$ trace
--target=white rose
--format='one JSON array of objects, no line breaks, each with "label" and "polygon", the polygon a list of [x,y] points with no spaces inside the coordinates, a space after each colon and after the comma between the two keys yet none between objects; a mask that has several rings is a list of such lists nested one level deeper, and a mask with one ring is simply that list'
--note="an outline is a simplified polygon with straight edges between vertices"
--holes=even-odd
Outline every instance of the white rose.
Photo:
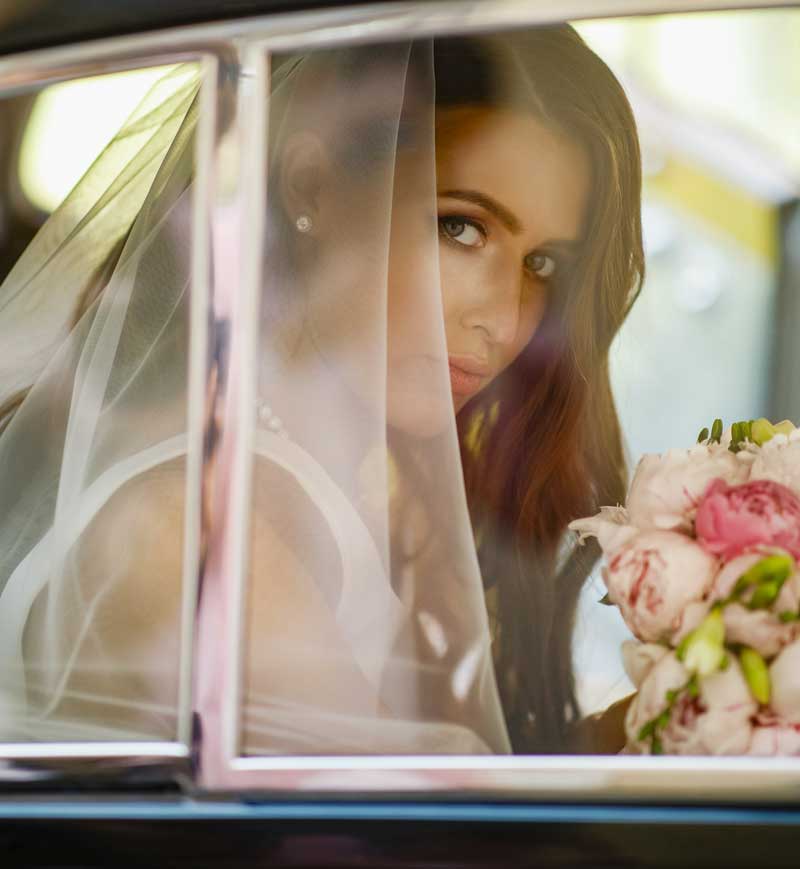
[{"label": "white rose", "polygon": [[754,456],[745,450],[734,454],[724,444],[700,445],[687,450],[673,449],[661,455],[652,454],[643,456],[636,469],[627,500],[626,507],[630,523],[642,529],[690,530],[697,503],[712,480],[720,478],[730,485],[739,484],[747,481]]},{"label": "white rose", "polygon": [[683,612],[690,603],[703,599],[713,581],[717,566],[716,559],[689,538],[681,534],[667,531],[650,531],[638,534],[614,552],[608,561],[604,576],[611,601],[618,605],[625,622],[636,636],[645,641],[660,641],[669,638],[680,626]]}]

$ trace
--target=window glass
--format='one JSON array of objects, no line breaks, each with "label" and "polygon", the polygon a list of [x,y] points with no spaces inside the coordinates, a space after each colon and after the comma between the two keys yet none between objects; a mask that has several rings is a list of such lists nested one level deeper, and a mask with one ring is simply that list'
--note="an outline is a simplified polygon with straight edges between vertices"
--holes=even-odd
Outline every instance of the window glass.
[{"label": "window glass", "polygon": [[[621,551],[638,560],[646,535],[621,548],[606,537],[578,545],[571,521],[623,503],[641,457],[694,446],[701,427],[793,415],[792,391],[782,385],[778,315],[785,304],[786,216],[798,189],[792,142],[793,57],[778,48],[768,75],[763,73],[768,33],[796,29],[797,12],[768,12],[617,21],[274,57],[269,129],[267,226],[261,299],[252,491],[252,535],[245,611],[244,704],[240,735],[243,754],[597,752],[664,750],[661,733],[684,706],[702,723],[669,752],[734,753],[759,752],[772,709],[753,686],[748,648],[756,642],[757,667],[768,668],[795,635],[772,609],[751,605],[751,590],[731,601],[720,654],[700,685],[680,639],[713,625],[721,610],[716,578],[731,559],[699,539],[694,519],[704,487],[694,494],[676,522],[630,512],[623,534],[666,533],[665,571],[617,576],[610,560]],[[708,80],[689,97],[676,40],[706,49],[720,66],[741,55],[735,92]],[[717,719],[706,693],[720,683],[742,698],[743,724],[726,748],[704,735]],[[726,454],[705,472],[738,486],[750,480],[725,431],[721,446],[703,437],[705,457]],[[740,613],[778,631],[766,646],[735,621]],[[676,587],[675,570],[694,571],[695,590]],[[669,472],[676,487],[690,486],[691,468]],[[772,552],[759,546],[744,547],[749,561]],[[743,454],[756,455],[760,445],[744,437]],[[658,41],[658,53],[643,51],[647,39]],[[639,606],[636,588],[652,585]]]},{"label": "window glass", "polygon": [[[47,88],[36,98],[23,134],[19,155],[20,186],[33,205],[48,213],[55,209],[112,139],[153,85],[170,70],[166,67],[151,68],[79,80]],[[58,159],[53,158],[53,141],[59,142]]]},{"label": "window glass", "polygon": [[[186,439],[186,403],[193,141],[198,70],[191,66],[157,69],[60,86],[39,95],[20,156],[10,151],[2,169],[25,186],[33,172],[52,198],[37,204],[54,210],[0,285],[0,736],[3,742],[175,741],[181,668],[181,588]],[[119,130],[98,135],[83,118],[84,109],[71,102],[68,119],[58,113],[63,98],[89,93],[92,115],[115,115]],[[8,244],[27,215],[14,211],[21,204],[10,196],[3,204]],[[74,186],[59,205],[59,184],[69,178]],[[25,116],[4,104],[10,127]]]},{"label": "window glass", "polygon": [[[19,257],[11,229],[2,242],[10,267],[0,295],[0,741],[173,740],[185,680],[183,574],[201,576],[193,701],[203,784],[225,785],[232,758],[257,770],[279,756],[798,753],[794,655],[800,653],[800,468],[797,388],[797,70],[791,50],[799,13],[787,10],[624,19],[278,53],[245,70],[240,94],[219,101],[216,135],[222,138],[212,178],[211,261],[211,305],[192,321],[199,334],[209,325],[202,500],[187,505],[189,309],[199,74],[192,65],[148,71],[102,83],[126,119],[117,133],[83,134],[78,185],[38,201],[29,181],[66,176],[66,134],[35,121],[4,169],[50,217]],[[187,507],[202,512],[202,537],[183,551]],[[8,225],[33,218],[20,197],[8,196]]]}]

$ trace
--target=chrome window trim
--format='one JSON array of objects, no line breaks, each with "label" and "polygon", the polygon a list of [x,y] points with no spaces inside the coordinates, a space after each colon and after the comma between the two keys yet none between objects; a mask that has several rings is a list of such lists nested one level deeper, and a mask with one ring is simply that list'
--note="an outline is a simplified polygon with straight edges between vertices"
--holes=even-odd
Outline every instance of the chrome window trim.
[{"label": "chrome window trim", "polygon": [[96,759],[107,757],[134,758],[185,758],[189,756],[186,747],[178,742],[164,741],[121,742],[87,742],[83,743],[69,742],[0,744],[0,762],[5,759],[16,760],[25,760],[33,758],[50,759],[73,759],[77,758]]},{"label": "chrome window trim", "polygon": [[[223,742],[231,775],[228,786],[276,792],[332,793],[365,792],[438,796],[449,794],[516,799],[551,796],[591,801],[639,798],[689,801],[754,799],[783,801],[800,797],[800,762],[787,758],[670,758],[580,756],[440,757],[237,757],[235,751],[235,729],[227,729]],[[697,11],[796,8],[799,3],[768,0],[602,0],[560,0],[507,0],[448,2],[414,2],[284,14],[184,27],[0,57],[0,96],[71,78],[181,60],[200,60],[212,74],[214,100],[206,107],[216,108],[218,66],[233,49],[251,65],[255,53],[317,48],[342,44],[494,30],[566,20]],[[196,237],[194,293],[190,371],[190,441],[202,444],[209,377],[204,356],[208,341],[206,314],[215,307],[208,267],[207,224],[196,215]],[[119,757],[187,757],[190,747],[184,726],[184,743],[145,743],[0,745],[0,759]],[[246,552],[243,539],[249,513],[247,456],[237,464],[231,506],[242,545],[214,537],[212,546],[235,549],[231,566],[237,581],[236,601],[239,612]],[[212,113],[200,127],[199,182],[206,217],[217,202],[210,178],[219,131]],[[257,278],[251,261],[244,283],[245,298],[251,315],[257,302]],[[232,362],[246,363],[254,347],[252,334],[232,346]],[[243,245],[257,251],[257,218],[246,222]],[[252,383],[239,385],[235,401],[243,409],[252,397]],[[243,135],[251,136],[263,109],[244,117]],[[199,550],[196,524],[185,538],[194,560]],[[237,434],[237,453],[247,448],[249,434],[243,426]],[[194,495],[201,493],[200,465],[191,468]],[[252,219],[258,206],[252,191],[247,209]],[[200,511],[207,494],[194,498],[192,510]],[[192,600],[184,607],[184,616],[195,608]],[[211,84],[202,99],[210,100]],[[228,383],[217,386],[224,394]]]},{"label": "chrome window trim", "polygon": [[210,257],[207,229],[215,199],[211,184],[217,143],[216,106],[220,66],[236,54],[233,47],[219,43],[187,42],[174,52],[154,51],[145,42],[114,53],[108,45],[96,53],[84,50],[83,60],[58,50],[25,56],[0,63],[0,98],[83,77],[184,62],[198,63],[201,77],[194,196],[191,273],[192,278],[190,346],[188,355],[186,508],[184,516],[180,659],[176,740],[0,743],[0,780],[19,780],[19,771],[30,760],[41,770],[41,761],[50,761],[54,775],[61,769],[59,762],[77,759],[119,759],[123,768],[148,760],[190,759],[192,747],[192,691],[195,616],[200,572],[203,448],[206,431],[208,319],[211,304]]},{"label": "chrome window trim", "polygon": [[443,0],[436,2],[410,1],[264,15],[207,24],[186,25],[152,32],[99,39],[74,44],[0,56],[0,96],[8,96],[35,85],[140,66],[142,58],[152,59],[153,65],[223,53],[238,42],[269,39],[273,50],[283,50],[294,46],[317,47],[344,42],[361,42],[465,33],[537,25],[566,20],[611,18],[619,16],[798,7],[798,0],[560,0],[557,4],[549,0]]}]

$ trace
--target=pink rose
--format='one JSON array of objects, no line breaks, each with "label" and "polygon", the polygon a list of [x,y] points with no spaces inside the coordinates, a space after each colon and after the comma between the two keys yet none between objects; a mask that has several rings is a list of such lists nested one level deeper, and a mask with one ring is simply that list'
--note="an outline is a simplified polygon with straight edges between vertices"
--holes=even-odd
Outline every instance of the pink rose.
[{"label": "pink rose", "polygon": [[620,547],[609,557],[604,577],[611,601],[617,605],[627,625],[636,636],[645,641],[660,641],[669,637],[680,625],[683,612],[691,602],[702,600],[712,583],[718,562],[692,540],[681,533],[665,531],[650,531],[638,534]]},{"label": "pink rose", "polygon": [[787,486],[768,480],[752,480],[740,485],[730,486],[719,478],[711,482],[697,508],[695,527],[698,540],[707,551],[728,560],[754,546],[763,545],[781,547],[796,558],[800,557],[800,500]]}]

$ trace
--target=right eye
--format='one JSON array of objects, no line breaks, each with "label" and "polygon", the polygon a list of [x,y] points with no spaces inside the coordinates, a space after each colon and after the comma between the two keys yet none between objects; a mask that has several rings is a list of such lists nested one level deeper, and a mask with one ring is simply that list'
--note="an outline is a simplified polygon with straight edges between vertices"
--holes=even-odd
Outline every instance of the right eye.
[{"label": "right eye", "polygon": [[484,241],[484,234],[479,226],[472,221],[458,216],[448,216],[439,218],[440,233],[455,242],[467,247],[481,247]]}]

